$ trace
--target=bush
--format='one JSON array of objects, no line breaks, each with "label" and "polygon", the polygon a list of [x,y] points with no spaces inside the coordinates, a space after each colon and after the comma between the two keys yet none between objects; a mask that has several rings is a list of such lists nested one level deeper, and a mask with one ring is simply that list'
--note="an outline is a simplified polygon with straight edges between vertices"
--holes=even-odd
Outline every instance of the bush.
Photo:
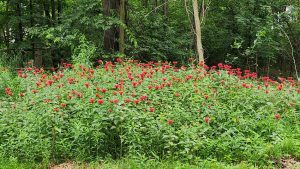
[{"label": "bush", "polygon": [[176,160],[195,162],[204,159],[215,159],[220,161],[232,163],[246,161],[255,164],[265,164],[270,160],[288,155],[300,157],[299,142],[300,135],[299,122],[299,84],[292,79],[281,79],[281,84],[266,77],[257,80],[255,73],[233,69],[229,66],[220,64],[216,67],[209,68],[201,64],[177,68],[175,64],[163,63],[138,63],[134,61],[123,62],[119,59],[117,63],[108,62],[100,65],[95,69],[79,65],[64,64],[64,68],[48,74],[41,69],[28,68],[19,74],[17,78],[20,83],[19,88],[11,87],[4,90],[8,95],[2,98],[5,110],[1,112],[0,121],[0,150],[3,154],[29,160],[65,160],[69,159],[86,160],[93,160],[110,157],[114,159],[133,155],[144,156],[150,158]]}]

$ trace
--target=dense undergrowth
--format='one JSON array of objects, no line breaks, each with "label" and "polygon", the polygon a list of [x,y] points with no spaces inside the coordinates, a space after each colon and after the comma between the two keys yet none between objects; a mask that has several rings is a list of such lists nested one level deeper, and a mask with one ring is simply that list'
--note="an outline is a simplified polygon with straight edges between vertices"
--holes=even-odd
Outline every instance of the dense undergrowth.
[{"label": "dense undergrowth", "polygon": [[206,159],[211,159],[228,163],[239,163],[243,161],[257,165],[265,165],[285,156],[300,157],[300,130],[299,126],[300,118],[300,88],[296,81],[291,78],[285,79],[280,77],[280,82],[274,81],[267,77],[257,78],[256,74],[246,70],[234,69],[227,65],[220,64],[210,68],[200,64],[187,67],[176,67],[176,63],[140,63],[133,61],[123,62],[119,60],[115,63],[99,61],[97,68],[90,68],[86,66],[66,64],[61,69],[51,72],[47,72],[41,69],[29,68],[18,71],[17,78],[3,70],[1,74],[0,115],[0,151],[3,156],[15,157],[20,160],[45,162],[70,160],[91,161],[108,158],[116,159],[129,156],[141,156],[151,159],[157,159],[178,160],[193,163]]}]

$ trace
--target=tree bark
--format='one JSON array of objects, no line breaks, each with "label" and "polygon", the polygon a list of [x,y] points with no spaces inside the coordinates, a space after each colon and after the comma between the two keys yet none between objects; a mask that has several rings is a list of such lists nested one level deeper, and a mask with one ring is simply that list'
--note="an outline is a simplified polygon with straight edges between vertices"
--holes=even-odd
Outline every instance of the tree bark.
[{"label": "tree bark", "polygon": [[22,15],[21,6],[22,6],[20,0],[16,5],[18,20],[18,32],[17,30],[18,34],[16,39],[17,43],[19,40],[19,42],[23,41],[23,24],[21,19]]},{"label": "tree bark", "polygon": [[[107,52],[113,52],[117,50],[119,50],[118,39],[118,29],[114,26],[111,27],[111,28],[104,31],[104,50]],[[111,16],[111,10],[115,10],[119,8],[119,0],[103,0],[102,2],[104,15],[107,16]]]},{"label": "tree bark", "polygon": [[51,22],[50,19],[51,21],[50,16],[50,7],[49,0],[44,0],[44,8],[45,16],[47,20],[47,22],[50,26]]},{"label": "tree bark", "polygon": [[[125,48],[125,31],[123,26],[120,26],[119,33],[119,52],[123,54],[124,54]],[[119,11],[120,19],[121,20],[124,25],[125,23],[126,9],[125,5],[126,5],[125,1],[127,0],[120,0],[120,7]]]},{"label": "tree bark", "polygon": [[155,4],[154,5],[154,11],[156,14],[158,5],[158,0],[154,0]]},{"label": "tree bark", "polygon": [[197,53],[199,58],[199,62],[204,62],[204,53],[202,43],[201,29],[201,25],[200,20],[198,6],[198,2],[197,0],[193,0],[193,9],[194,15],[195,29],[196,39],[196,43]]},{"label": "tree bark", "polygon": [[37,67],[42,67],[43,63],[43,58],[41,52],[40,48],[39,50],[38,48],[35,52],[34,57],[34,65]]},{"label": "tree bark", "polygon": [[51,0],[51,12],[53,24],[54,24],[54,23],[56,19],[56,11],[55,4],[55,0]]},{"label": "tree bark", "polygon": [[[5,42],[7,49],[9,48],[10,44],[10,32],[8,24],[6,23],[5,27],[3,31],[4,31],[5,41]],[[8,3],[6,3],[6,4],[6,12],[8,15],[9,7]]]},{"label": "tree bark", "polygon": [[164,0],[164,14],[167,18],[168,16],[168,11],[169,9],[168,0]]},{"label": "tree bark", "polygon": [[[30,26],[33,27],[34,25],[33,10],[33,5],[32,0],[30,0],[29,3],[30,17]],[[31,39],[31,45],[32,55],[35,59],[35,63],[36,62],[36,58],[35,47],[35,40],[33,36]],[[37,65],[35,66],[39,67],[42,65]]]},{"label": "tree bark", "polygon": [[142,0],[142,4],[146,9],[148,6],[148,0]]},{"label": "tree bark", "polygon": [[60,24],[61,20],[62,8],[62,0],[58,0],[58,5],[57,9],[58,13],[58,21]]}]

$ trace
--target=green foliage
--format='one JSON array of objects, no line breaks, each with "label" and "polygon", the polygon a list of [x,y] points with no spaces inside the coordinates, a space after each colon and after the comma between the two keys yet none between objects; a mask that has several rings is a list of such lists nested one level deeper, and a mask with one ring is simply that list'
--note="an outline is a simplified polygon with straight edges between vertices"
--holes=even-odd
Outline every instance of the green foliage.
[{"label": "green foliage", "polygon": [[0,165],[2,169],[24,169],[39,168],[38,166],[30,163],[21,163],[16,160],[18,159],[12,158],[9,159],[5,158],[0,158]]},{"label": "green foliage", "polygon": [[[121,55],[126,58],[137,59],[143,61],[155,60],[178,61],[182,64],[187,64],[188,58],[195,57],[195,36],[193,28],[193,15],[191,3],[185,5],[184,1],[169,0],[166,4],[162,1],[132,0],[126,2],[126,18],[124,23],[119,20],[118,9],[106,10],[103,5],[104,1],[92,0],[77,0],[63,1],[62,10],[58,10],[58,2],[54,11],[57,17],[53,17],[50,1],[36,1],[0,0],[0,9],[1,14],[0,21],[0,48],[1,58],[8,61],[12,67],[24,66],[23,63],[35,59],[35,51],[42,52],[44,66],[49,67],[57,66],[63,60],[71,61],[78,56],[75,62],[82,62],[79,60],[93,61],[97,58],[112,60],[117,55]],[[201,22],[203,45],[207,65],[214,65],[221,62],[256,71],[261,75],[280,76],[292,76],[295,71],[293,56],[297,65],[299,65],[299,38],[300,33],[299,14],[299,1],[292,1],[278,0],[274,1],[264,0],[217,1],[205,0],[204,7],[200,4]],[[125,30],[125,53],[118,54],[118,30],[122,26]],[[106,49],[105,44],[109,41],[115,45],[111,50]],[[104,38],[105,31],[114,30],[113,33]],[[104,12],[110,11],[108,15]],[[88,56],[83,59],[84,54]]]},{"label": "green foliage", "polygon": [[[129,12],[129,18],[128,25],[134,28],[133,31],[137,40],[138,44],[138,49],[130,45],[128,47],[128,55],[140,60],[144,61],[155,60],[178,60],[183,63],[187,62],[188,58],[194,55],[193,49],[190,48],[193,41],[193,35],[191,35],[189,29],[190,29],[188,21],[185,17],[185,11],[181,3],[176,2],[172,1],[169,2],[169,11],[173,11],[167,16],[165,16],[162,11],[162,7],[157,9],[157,12],[151,8],[143,6],[140,1],[133,1],[132,6]],[[178,23],[179,19],[183,22]]]},{"label": "green foliage", "polygon": [[[200,162],[204,159],[213,159],[228,163],[239,163],[243,161],[260,166],[273,163],[272,159],[277,159],[290,155],[296,158],[300,157],[299,142],[300,129],[298,124],[299,120],[299,86],[291,79],[281,84],[266,78],[262,81],[258,79],[252,80],[247,78],[256,78],[255,74],[247,72],[243,73],[235,69],[230,69],[227,65],[224,70],[217,71],[213,70],[205,71],[203,67],[195,66],[178,69],[165,63],[156,63],[140,64],[129,62],[119,62],[114,66],[110,61],[96,69],[92,69],[81,65],[74,66],[66,64],[65,68],[57,72],[47,74],[42,70],[35,70],[27,69],[22,72],[22,78],[16,78],[20,83],[18,87],[9,86],[13,96],[6,96],[1,99],[2,108],[0,122],[0,151],[6,156],[14,156],[21,160],[56,161],[62,161],[72,159],[83,161],[111,158],[116,159],[128,156],[143,156],[148,159],[179,161],[194,163]],[[235,73],[243,76],[228,75]]]}]

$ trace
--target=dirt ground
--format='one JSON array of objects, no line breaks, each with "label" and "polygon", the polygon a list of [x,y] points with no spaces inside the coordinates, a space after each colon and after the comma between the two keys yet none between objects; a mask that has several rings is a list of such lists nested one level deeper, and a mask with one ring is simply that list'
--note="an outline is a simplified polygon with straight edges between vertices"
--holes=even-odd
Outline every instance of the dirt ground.
[{"label": "dirt ground", "polygon": [[283,159],[282,158],[281,163],[283,167],[281,168],[286,169],[300,169],[300,161],[296,161],[296,160],[292,158],[287,158],[289,159]]},{"label": "dirt ground", "polygon": [[[277,163],[283,167],[277,168],[280,169],[300,169],[300,161],[298,161],[292,158],[285,158],[278,162]],[[53,169],[89,169],[89,167],[85,166],[79,166],[75,164],[77,163],[71,162],[67,162],[57,165],[53,165],[48,168]]]}]

